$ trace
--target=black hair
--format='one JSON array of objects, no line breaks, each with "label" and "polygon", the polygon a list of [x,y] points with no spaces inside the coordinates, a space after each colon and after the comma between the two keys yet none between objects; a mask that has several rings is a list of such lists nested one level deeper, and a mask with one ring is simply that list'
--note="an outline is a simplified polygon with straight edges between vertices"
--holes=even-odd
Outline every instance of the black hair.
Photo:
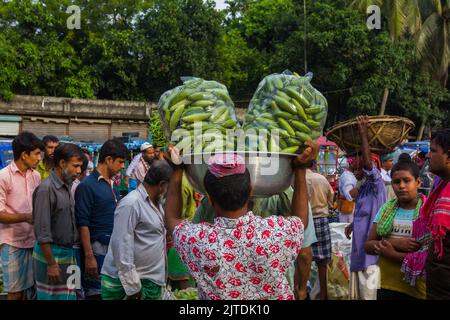
[{"label": "black hair", "polygon": [[234,211],[243,207],[249,198],[251,190],[251,181],[249,172],[246,168],[245,174],[237,174],[218,178],[208,171],[207,172],[204,178],[204,185],[207,192],[213,201],[217,203],[221,209],[228,211]]},{"label": "black hair", "polygon": [[43,137],[42,141],[44,145],[45,146],[46,146],[48,142],[52,142],[57,143],[59,142],[59,140],[56,136],[52,135],[47,135]]},{"label": "black hair", "polygon": [[85,153],[83,149],[83,155],[82,160],[83,162],[81,168],[82,173],[86,171],[88,167],[89,161],[86,155],[86,151]]},{"label": "black hair", "polygon": [[118,139],[110,139],[105,142],[102,146],[99,151],[99,155],[98,162],[100,163],[104,163],[106,158],[106,157],[111,156],[114,162],[117,158],[122,158],[129,161],[130,153],[123,142]]},{"label": "black hair", "polygon": [[14,159],[15,161],[19,160],[22,153],[25,152],[29,154],[33,151],[37,149],[43,150],[44,146],[43,142],[32,133],[25,131],[15,137],[12,143],[13,153]]},{"label": "black hair", "polygon": [[61,160],[65,160],[67,163],[72,157],[76,157],[84,161],[85,157],[86,158],[81,148],[78,146],[74,144],[70,143],[61,143],[55,150],[53,159],[54,161],[54,165],[56,168]]},{"label": "black hair", "polygon": [[173,170],[166,160],[155,160],[152,164],[150,169],[147,172],[144,179],[144,183],[148,184],[149,185],[158,185],[161,181],[168,182],[170,179]]},{"label": "black hair", "polygon": [[391,177],[393,177],[394,173],[397,171],[408,171],[416,178],[414,179],[418,179],[420,175],[420,170],[417,164],[411,159],[410,155],[406,153],[402,153],[399,157],[399,161],[395,164],[391,170]]},{"label": "black hair", "polygon": [[446,152],[450,157],[450,128],[448,128],[432,133],[431,140],[433,142],[440,146],[443,150],[445,154]]}]

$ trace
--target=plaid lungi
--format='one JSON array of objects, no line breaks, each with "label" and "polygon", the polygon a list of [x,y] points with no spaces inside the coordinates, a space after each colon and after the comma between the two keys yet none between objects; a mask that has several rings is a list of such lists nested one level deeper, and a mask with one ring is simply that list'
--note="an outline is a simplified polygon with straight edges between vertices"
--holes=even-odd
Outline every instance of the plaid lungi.
[{"label": "plaid lungi", "polygon": [[[33,255],[36,279],[37,299],[40,300],[76,300],[77,298],[75,284],[72,283],[69,278],[72,274],[72,269],[77,268],[77,264],[74,249],[70,247],[63,247],[53,244],[50,245],[53,256],[56,262],[59,266],[61,270],[61,282],[57,284],[51,283],[50,282],[47,271],[48,264],[38,243],[36,242]],[[69,288],[69,286],[75,285],[73,288]],[[80,271],[77,276],[81,276]],[[68,270],[69,267],[72,268]]]},{"label": "plaid lungi", "polygon": [[[32,258],[33,248],[18,248],[5,244],[0,246],[1,260],[3,272],[3,280],[4,292],[9,293],[15,293],[25,291],[34,287],[35,282],[34,279]],[[28,293],[25,294],[29,297]]]},{"label": "plaid lungi", "polygon": [[331,261],[332,248],[331,245],[331,235],[329,226],[329,222],[327,217],[320,217],[318,218],[313,218],[315,231],[317,239],[317,241],[311,245],[313,253],[313,259],[315,262],[328,263]]}]

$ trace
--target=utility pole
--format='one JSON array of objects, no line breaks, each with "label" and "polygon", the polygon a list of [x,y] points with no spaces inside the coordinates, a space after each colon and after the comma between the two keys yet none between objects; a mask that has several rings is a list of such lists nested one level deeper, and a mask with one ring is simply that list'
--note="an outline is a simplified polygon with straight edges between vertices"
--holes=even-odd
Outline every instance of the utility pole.
[{"label": "utility pole", "polygon": [[306,11],[306,0],[304,0],[304,61],[305,75],[308,71],[307,56],[307,32]]}]

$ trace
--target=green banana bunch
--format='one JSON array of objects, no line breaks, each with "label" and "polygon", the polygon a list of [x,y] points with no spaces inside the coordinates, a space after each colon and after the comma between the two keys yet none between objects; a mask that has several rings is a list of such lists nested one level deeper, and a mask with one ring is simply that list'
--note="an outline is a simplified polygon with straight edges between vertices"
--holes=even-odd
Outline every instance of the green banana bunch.
[{"label": "green banana bunch", "polygon": [[152,137],[153,143],[161,147],[162,147],[166,146],[168,142],[164,134],[162,126],[161,119],[159,114],[154,112],[150,118],[149,125],[150,132]]}]

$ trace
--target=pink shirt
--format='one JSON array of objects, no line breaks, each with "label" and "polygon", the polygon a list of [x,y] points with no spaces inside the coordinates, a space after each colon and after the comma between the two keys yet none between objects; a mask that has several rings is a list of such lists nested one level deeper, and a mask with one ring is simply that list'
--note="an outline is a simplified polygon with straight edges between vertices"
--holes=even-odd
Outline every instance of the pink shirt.
[{"label": "pink shirt", "polygon": [[199,287],[202,299],[253,299],[270,299],[293,300],[294,296],[287,280],[286,273],[292,262],[296,259],[303,242],[303,226],[301,220],[296,217],[271,216],[266,218],[257,217],[250,212],[238,219],[230,219],[222,217],[216,217],[212,225],[207,223],[193,224],[187,220],[175,227],[173,235],[174,245],[179,254],[181,259],[189,269]]},{"label": "pink shirt", "polygon": [[[31,169],[26,172],[25,176],[21,173],[13,160],[10,165],[0,170],[0,212],[6,212],[11,214],[26,213],[32,213],[32,196],[34,191],[41,181],[40,175],[38,172]],[[25,222],[12,224],[4,224],[0,223],[0,245],[7,244],[19,248],[33,248],[35,239],[34,233],[32,225]]]}]

